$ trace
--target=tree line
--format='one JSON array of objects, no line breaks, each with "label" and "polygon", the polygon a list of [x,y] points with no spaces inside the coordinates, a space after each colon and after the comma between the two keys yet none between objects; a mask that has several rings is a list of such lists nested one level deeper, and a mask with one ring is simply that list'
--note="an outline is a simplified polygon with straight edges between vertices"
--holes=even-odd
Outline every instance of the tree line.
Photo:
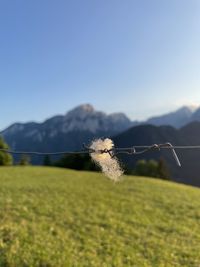
[{"label": "tree line", "polygon": [[[56,167],[73,169],[78,170],[95,171],[99,171],[99,168],[93,162],[88,154],[71,154],[69,155],[65,155],[56,161],[52,161],[49,155],[44,156],[43,165],[46,166],[52,166]],[[129,175],[133,175],[153,177],[164,179],[170,179],[170,173],[168,168],[164,159],[159,159],[158,161],[152,160],[143,160],[139,160],[136,164],[134,169],[125,169],[125,174]],[[9,154],[2,151],[0,151],[0,166],[20,165],[22,166],[31,165],[31,158],[27,155],[22,155],[18,162],[14,163],[13,157]],[[0,137],[0,149],[4,149],[6,150],[10,148],[3,139],[4,138]]]}]

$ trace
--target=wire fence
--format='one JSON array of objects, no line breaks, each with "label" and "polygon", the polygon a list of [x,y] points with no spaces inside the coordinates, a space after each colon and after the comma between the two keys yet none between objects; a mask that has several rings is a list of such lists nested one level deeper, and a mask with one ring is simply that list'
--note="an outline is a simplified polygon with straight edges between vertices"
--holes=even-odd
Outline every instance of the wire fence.
[{"label": "wire fence", "polygon": [[113,157],[119,154],[138,155],[143,154],[147,152],[152,150],[156,150],[160,151],[162,149],[170,149],[175,160],[178,166],[182,166],[175,150],[176,149],[185,149],[183,150],[190,149],[200,149],[200,145],[185,145],[181,146],[181,145],[177,146],[177,145],[174,146],[170,143],[163,143],[165,144],[161,144],[145,145],[137,145],[129,147],[121,148],[117,148],[97,150],[92,149],[84,144],[83,145],[83,149],[78,151],[69,151],[49,152],[29,151],[19,151],[7,149],[0,149],[1,152],[3,152],[15,155],[19,154],[32,155],[44,156],[49,155],[49,156],[54,155],[68,155],[79,154],[104,153],[109,153],[111,157]]}]

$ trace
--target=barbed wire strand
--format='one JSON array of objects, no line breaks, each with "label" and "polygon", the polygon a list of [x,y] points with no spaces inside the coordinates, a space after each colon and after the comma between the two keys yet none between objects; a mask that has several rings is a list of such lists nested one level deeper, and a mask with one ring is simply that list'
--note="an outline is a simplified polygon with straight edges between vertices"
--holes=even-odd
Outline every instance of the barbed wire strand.
[{"label": "barbed wire strand", "polygon": [[55,155],[60,155],[81,154],[102,153],[109,153],[112,158],[118,154],[138,155],[143,154],[149,151],[153,150],[170,149],[175,160],[178,166],[182,166],[181,165],[180,161],[175,151],[175,149],[200,149],[200,145],[176,145],[174,146],[170,143],[165,143],[163,144],[154,144],[149,146],[147,145],[136,145],[131,147],[123,148],[116,148],[100,150],[94,150],[84,144],[83,145],[83,150],[75,151],[70,151],[52,152],[48,152],[28,151],[18,151],[7,149],[0,149],[1,152],[18,155],[22,154],[29,155],[45,156],[46,155],[52,156]]},{"label": "barbed wire strand", "polygon": [[86,154],[90,153],[90,152],[82,150],[83,151],[69,151],[53,152],[45,152],[29,151],[17,151],[6,149],[0,149],[1,152],[3,152],[11,154],[18,154],[35,155],[41,156],[50,155],[57,155],[74,154]]},{"label": "barbed wire strand", "polygon": [[109,153],[112,158],[118,154],[138,155],[143,154],[149,151],[153,150],[170,149],[175,160],[177,165],[181,167],[181,164],[179,159],[176,153],[175,149],[200,149],[200,145],[176,145],[174,146],[170,143],[163,143],[165,144],[161,144],[145,145],[136,145],[131,147],[121,148],[116,148],[100,150],[96,150],[92,149],[84,144],[83,145],[83,150],[75,151],[70,151],[50,152],[26,151],[18,151],[7,149],[2,149],[1,147],[0,151],[3,152],[15,155],[21,155],[23,154],[28,155],[32,155],[43,156],[47,155],[51,156],[56,155],[85,154],[98,153]]}]

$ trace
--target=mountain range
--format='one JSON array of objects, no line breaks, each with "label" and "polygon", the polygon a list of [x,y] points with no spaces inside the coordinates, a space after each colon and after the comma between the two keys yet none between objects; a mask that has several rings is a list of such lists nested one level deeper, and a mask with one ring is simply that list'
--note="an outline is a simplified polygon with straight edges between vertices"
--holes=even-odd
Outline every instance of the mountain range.
[{"label": "mountain range", "polygon": [[200,108],[198,108],[194,109],[194,107],[184,106],[175,111],[159,116],[152,117],[148,119],[148,120],[143,123],[148,124],[150,124],[158,126],[164,125],[168,125],[172,126],[176,128],[179,128],[191,122],[196,121],[200,121]]},{"label": "mountain range", "polygon": [[[97,111],[89,104],[85,104],[77,107],[68,112],[64,115],[55,116],[41,123],[32,122],[26,123],[16,123],[7,128],[0,133],[12,149],[28,151],[40,151],[51,152],[73,150],[81,149],[84,143],[89,143],[92,139],[100,137],[112,137],[117,147],[129,147],[133,145],[150,145],[156,143],[161,143],[170,142],[175,145],[195,145],[200,144],[200,108],[194,110],[189,107],[183,107],[174,112],[151,118],[146,121],[141,122],[131,121],[125,114],[121,113],[107,114],[103,112]],[[181,168],[177,167],[172,156],[170,151],[154,151],[141,156],[133,157],[124,156],[120,159],[131,168],[134,168],[136,161],[141,158],[156,158],[163,157],[166,161],[171,171],[174,180],[186,183],[200,186],[200,165],[197,160],[200,156],[199,150],[193,151],[178,151],[183,167]],[[32,162],[35,164],[41,164],[41,159],[33,156]]]},{"label": "mountain range", "polygon": [[82,148],[82,144],[95,137],[104,136],[111,136],[121,132],[131,127],[132,123],[128,117],[122,113],[116,113],[108,115],[103,112],[97,111],[89,104],[81,105],[75,108],[64,115],[55,116],[41,123],[32,122],[26,123],[15,123],[0,133],[13,149],[34,150],[42,151],[69,150],[73,150]]},{"label": "mountain range", "polygon": [[[128,147],[144,145],[148,145],[168,143],[179,146],[183,145],[200,145],[200,122],[193,122],[181,128],[177,129],[171,126],[164,126],[142,125],[133,127],[122,133],[112,138],[116,146],[117,147]],[[175,161],[171,150],[167,149],[160,150],[153,150],[141,155],[133,156],[128,155],[124,155],[120,156],[122,162],[131,169],[133,169],[137,161],[141,159],[158,159],[162,158],[166,161],[171,174],[174,181],[180,182],[193,185],[200,186],[200,149],[177,149],[176,152],[180,160],[182,167],[177,166],[176,161]]]}]

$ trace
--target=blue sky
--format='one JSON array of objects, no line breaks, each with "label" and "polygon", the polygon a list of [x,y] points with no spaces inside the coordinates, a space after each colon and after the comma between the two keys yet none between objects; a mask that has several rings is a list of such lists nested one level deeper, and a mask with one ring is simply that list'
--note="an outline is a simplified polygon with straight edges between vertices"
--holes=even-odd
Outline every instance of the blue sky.
[{"label": "blue sky", "polygon": [[200,0],[194,0],[101,0],[68,0],[0,0],[0,94],[1,102],[0,109],[1,115],[0,130],[16,121],[27,121],[31,120],[40,121],[55,114],[63,114],[73,107],[82,103],[91,103],[98,109],[109,113],[123,111],[132,119],[143,119],[156,114],[164,113],[183,105],[200,104]]}]

